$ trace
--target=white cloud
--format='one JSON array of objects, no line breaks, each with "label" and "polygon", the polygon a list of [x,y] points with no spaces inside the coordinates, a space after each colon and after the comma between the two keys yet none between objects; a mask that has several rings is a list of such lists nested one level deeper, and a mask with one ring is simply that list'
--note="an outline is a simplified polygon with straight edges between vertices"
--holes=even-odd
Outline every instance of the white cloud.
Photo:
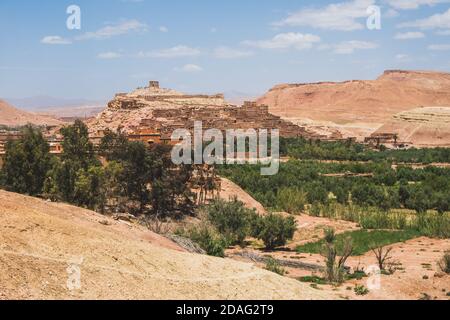
[{"label": "white cloud", "polygon": [[396,59],[402,60],[403,59],[408,58],[408,55],[404,54],[397,54],[396,57]]},{"label": "white cloud", "polygon": [[329,30],[351,31],[365,28],[365,20],[363,25],[359,20],[362,19],[366,19],[369,15],[367,12],[368,7],[375,4],[375,0],[354,0],[352,1],[344,2],[327,5],[326,7],[320,8],[313,8],[303,9],[295,13],[293,13],[283,20],[274,24],[276,26],[289,26],[293,27],[300,26],[306,26],[314,28]]},{"label": "white cloud", "polygon": [[412,61],[411,57],[407,54],[398,54],[394,57],[400,62],[404,62],[403,63],[407,62],[411,62]]},{"label": "white cloud", "polygon": [[166,33],[170,31],[169,30],[168,28],[164,26],[160,26],[159,28],[160,32]]},{"label": "white cloud", "polygon": [[147,52],[141,52],[137,55],[140,57],[159,58],[173,58],[190,57],[197,56],[201,54],[200,50],[196,48],[192,48],[187,46],[181,45],[170,48],[155,51]]},{"label": "white cloud", "polygon": [[450,9],[447,10],[447,11],[441,14],[436,14],[424,19],[420,19],[415,21],[402,23],[398,25],[398,27],[403,28],[410,27],[414,27],[422,29],[450,29]]},{"label": "white cloud", "polygon": [[430,45],[428,46],[428,50],[437,51],[446,51],[450,50],[450,44],[433,44],[435,45]]},{"label": "white cloud", "polygon": [[445,30],[437,31],[436,33],[439,35],[443,35],[445,36],[450,35],[450,28],[449,30]]},{"label": "white cloud", "polygon": [[391,6],[397,9],[403,10],[407,10],[418,9],[420,6],[425,5],[432,6],[438,4],[446,3],[450,3],[450,0],[386,0],[387,3]]},{"label": "white cloud", "polygon": [[59,36],[47,36],[42,39],[41,38],[41,43],[51,45],[65,45],[73,43],[71,41],[71,40],[63,38]]},{"label": "white cloud", "polygon": [[249,46],[256,47],[262,49],[288,49],[293,48],[299,50],[309,49],[313,47],[314,43],[318,43],[322,39],[318,36],[310,34],[306,34],[296,33],[290,32],[292,33],[285,33],[279,34],[268,40],[250,41],[245,41],[242,43]]},{"label": "white cloud", "polygon": [[193,64],[187,64],[180,68],[175,68],[175,71],[190,73],[195,73],[203,71],[203,68],[197,65]]},{"label": "white cloud", "polygon": [[352,54],[357,50],[365,50],[374,49],[378,47],[377,43],[362,41],[352,40],[350,41],[345,41],[332,46],[333,50],[334,53],[339,54]]},{"label": "white cloud", "polygon": [[399,12],[393,9],[394,8],[390,8],[384,13],[384,17],[389,18],[394,18],[399,16]]},{"label": "white cloud", "polygon": [[81,40],[102,39],[107,39],[116,36],[127,34],[133,32],[144,32],[148,30],[148,26],[147,25],[136,20],[127,20],[129,21],[124,21],[118,24],[106,26],[96,31],[92,32],[88,32],[76,38],[76,40]]},{"label": "white cloud", "polygon": [[254,53],[250,51],[240,50],[224,46],[223,46],[216,48],[214,51],[214,56],[219,59],[235,59],[249,57],[253,55]]},{"label": "white cloud", "polygon": [[407,32],[403,33],[398,33],[395,35],[395,39],[402,40],[417,39],[424,38],[425,36],[425,34],[421,32]]},{"label": "white cloud", "polygon": [[97,55],[98,58],[101,59],[116,59],[121,57],[122,55],[120,53],[114,52],[105,52]]}]

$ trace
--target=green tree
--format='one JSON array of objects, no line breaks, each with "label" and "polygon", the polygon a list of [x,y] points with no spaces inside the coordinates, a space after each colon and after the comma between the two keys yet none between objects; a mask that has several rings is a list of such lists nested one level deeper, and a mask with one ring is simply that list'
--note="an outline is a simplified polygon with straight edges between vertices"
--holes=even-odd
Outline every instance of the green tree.
[{"label": "green tree", "polygon": [[263,217],[258,218],[256,222],[255,221],[253,225],[254,229],[253,231],[253,235],[264,242],[266,249],[271,250],[286,244],[288,240],[292,239],[296,230],[296,223],[293,217],[284,217],[281,215],[271,213]]},{"label": "green tree", "polygon": [[111,131],[107,131],[101,141],[99,148],[99,154],[104,157],[109,161],[113,160],[117,161],[121,160],[125,160],[129,158],[127,154],[129,143],[127,137],[123,134],[119,133],[115,133]]},{"label": "green tree", "polygon": [[87,169],[90,165],[95,164],[99,164],[94,152],[94,148],[89,138],[89,134],[87,126],[80,120],[76,120],[74,124],[70,126],[63,127],[60,131],[63,136],[63,140],[62,145],[63,149],[62,158],[63,161],[70,160],[78,163],[81,168]]},{"label": "green tree", "polygon": [[6,146],[6,153],[4,165],[2,169],[2,177],[3,183],[8,190],[15,192],[32,195],[38,195],[42,193],[43,187],[47,172],[50,168],[51,164],[51,156],[49,152],[49,146],[42,134],[39,130],[35,129],[29,124],[23,130],[23,136],[20,140],[8,142]]},{"label": "green tree", "polygon": [[89,139],[88,127],[82,121],[77,120],[73,125],[61,128],[61,133],[63,136],[61,162],[57,163],[55,167],[52,171],[53,176],[47,190],[52,190],[58,193],[58,199],[72,203],[76,203],[85,202],[85,199],[77,199],[80,194],[80,189],[76,190],[77,179],[81,179],[82,172],[86,173],[93,166],[101,166],[95,155],[93,146]]},{"label": "green tree", "polygon": [[251,220],[254,214],[256,214],[254,210],[247,209],[242,202],[235,197],[229,201],[219,200],[215,201],[206,208],[208,214],[208,218],[212,224],[219,232],[225,236],[232,245],[238,244],[242,245],[246,237],[250,235],[251,231]]},{"label": "green tree", "polygon": [[99,211],[103,213],[106,200],[106,188],[108,187],[105,183],[105,169],[100,166],[90,166],[87,171],[80,169],[77,173],[75,182],[74,197],[77,205],[86,207],[90,209]]},{"label": "green tree", "polygon": [[450,211],[450,192],[446,194],[441,192],[442,193],[439,193],[435,194],[434,199],[433,198],[434,205],[439,214],[443,215],[445,212]]},{"label": "green tree", "polygon": [[412,190],[410,197],[407,202],[407,207],[416,211],[417,213],[422,214],[426,213],[428,209],[430,209],[431,206],[430,201],[430,197],[425,192],[422,188],[416,188]]}]

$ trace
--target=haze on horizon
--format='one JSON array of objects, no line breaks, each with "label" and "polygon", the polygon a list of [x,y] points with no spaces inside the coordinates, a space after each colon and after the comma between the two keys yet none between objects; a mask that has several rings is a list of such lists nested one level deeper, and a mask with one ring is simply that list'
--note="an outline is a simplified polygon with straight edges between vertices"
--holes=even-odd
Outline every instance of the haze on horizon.
[{"label": "haze on horizon", "polygon": [[[292,0],[270,1],[215,1],[93,0],[60,1],[2,0],[0,4],[0,98],[20,98],[42,96],[107,100],[117,92],[129,91],[156,78],[164,86],[187,92],[224,92],[230,95],[260,95],[275,84],[292,82],[339,81],[351,79],[375,79],[387,69],[396,69],[450,71],[450,0],[340,0],[298,1]],[[381,7],[381,30],[369,30],[366,26],[367,8],[373,5]],[[66,25],[68,7],[74,4],[81,8],[81,30],[69,30]]]}]

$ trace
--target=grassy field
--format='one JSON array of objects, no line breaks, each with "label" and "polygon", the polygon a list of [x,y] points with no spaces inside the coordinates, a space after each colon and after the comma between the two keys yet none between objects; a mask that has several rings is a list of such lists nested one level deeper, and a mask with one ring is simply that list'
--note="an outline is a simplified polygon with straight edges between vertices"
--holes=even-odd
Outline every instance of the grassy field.
[{"label": "grassy field", "polygon": [[[350,237],[354,246],[353,256],[359,256],[364,254],[371,250],[372,247],[384,246],[409,240],[421,236],[418,232],[412,230],[402,231],[392,231],[378,230],[374,231],[360,230],[359,231],[347,232],[336,236],[336,245],[339,252],[342,249],[346,238]],[[322,239],[321,241],[310,243],[297,247],[296,250],[301,253],[321,253],[325,243]]]}]

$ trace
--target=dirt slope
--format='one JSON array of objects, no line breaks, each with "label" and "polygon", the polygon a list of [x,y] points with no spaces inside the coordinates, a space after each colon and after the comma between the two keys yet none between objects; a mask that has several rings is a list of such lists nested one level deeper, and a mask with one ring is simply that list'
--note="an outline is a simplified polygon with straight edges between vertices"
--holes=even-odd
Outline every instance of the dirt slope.
[{"label": "dirt slope", "polygon": [[[187,253],[168,240],[136,226],[112,220],[90,211],[62,204],[49,203],[38,199],[0,191],[0,299],[202,299],[318,299],[333,298],[332,294],[325,294],[296,281],[260,269],[250,264]],[[68,290],[68,280],[73,280],[78,267],[80,272],[81,289]]]},{"label": "dirt slope", "polygon": [[271,113],[287,118],[295,119],[297,123],[301,118],[319,122],[330,121],[342,126],[344,124],[358,124],[358,127],[376,128],[382,125],[397,113],[422,106],[441,106],[450,105],[450,73],[416,71],[405,71],[393,70],[386,72],[376,80],[362,81],[330,82],[303,84],[284,84],[276,86],[258,100],[258,103],[269,105]]},{"label": "dirt slope", "polygon": [[221,185],[220,198],[226,201],[230,200],[232,198],[237,197],[238,200],[244,203],[245,206],[250,209],[255,209],[258,213],[263,215],[267,213],[264,207],[250,195],[246,192],[239,186],[230,180],[225,178],[221,178]]},{"label": "dirt slope", "polygon": [[18,126],[25,125],[29,123],[37,125],[59,125],[63,123],[58,120],[48,116],[44,116],[31,113],[19,110],[10,105],[4,101],[0,99],[0,125],[14,126]]}]

